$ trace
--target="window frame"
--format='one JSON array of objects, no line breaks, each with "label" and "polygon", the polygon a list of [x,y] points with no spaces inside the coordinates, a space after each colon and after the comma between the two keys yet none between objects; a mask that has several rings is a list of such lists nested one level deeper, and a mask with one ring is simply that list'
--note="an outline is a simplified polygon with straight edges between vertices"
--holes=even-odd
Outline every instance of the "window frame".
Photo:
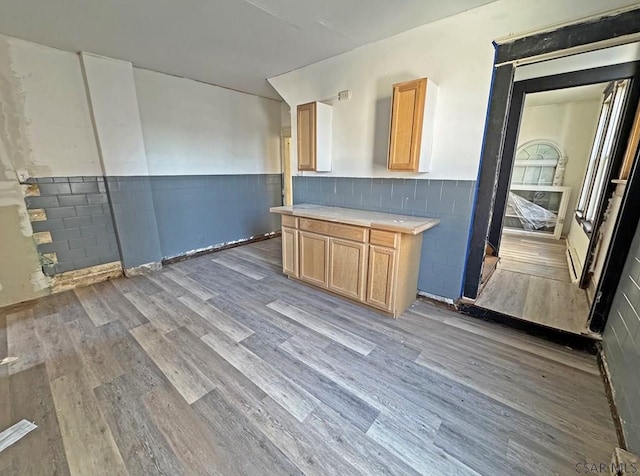
[{"label": "window frame", "polygon": [[610,169],[613,165],[613,153],[616,149],[616,144],[619,138],[626,106],[630,89],[630,78],[610,82],[603,93],[604,98],[601,107],[597,127],[589,157],[588,165],[580,192],[574,216],[587,235],[592,235],[595,220],[598,215],[601,202],[609,187],[606,181]]}]

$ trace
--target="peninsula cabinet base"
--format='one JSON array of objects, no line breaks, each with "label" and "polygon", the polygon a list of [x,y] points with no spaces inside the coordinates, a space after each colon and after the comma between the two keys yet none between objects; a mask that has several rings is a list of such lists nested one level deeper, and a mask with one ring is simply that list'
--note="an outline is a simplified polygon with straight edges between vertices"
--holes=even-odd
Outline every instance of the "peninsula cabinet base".
[{"label": "peninsula cabinet base", "polygon": [[331,221],[312,218],[307,208],[305,216],[282,214],[282,234],[283,272],[292,278],[375,308],[390,314],[397,318],[415,301],[417,293],[417,284],[422,243],[422,231],[436,225],[439,221],[432,219],[425,219],[421,222],[413,217],[406,217],[394,215],[377,214],[373,217],[383,221],[369,223],[362,219],[365,212],[358,211],[358,220],[349,220],[349,209],[342,209],[345,217],[345,222]]}]

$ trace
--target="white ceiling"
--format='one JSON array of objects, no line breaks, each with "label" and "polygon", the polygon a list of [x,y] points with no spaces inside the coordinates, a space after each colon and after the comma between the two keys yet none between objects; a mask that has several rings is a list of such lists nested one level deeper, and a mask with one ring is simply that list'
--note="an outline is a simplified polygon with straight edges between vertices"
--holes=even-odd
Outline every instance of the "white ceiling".
[{"label": "white ceiling", "polygon": [[579,102],[601,100],[603,99],[603,93],[608,83],[601,83],[583,86],[548,91],[536,93],[527,94],[525,98],[525,107],[534,107],[538,106],[563,104],[573,102]]},{"label": "white ceiling", "polygon": [[268,97],[279,98],[266,79],[418,26],[494,1],[489,0],[0,0],[0,33],[72,51],[85,51],[130,61],[137,66],[186,77]]}]

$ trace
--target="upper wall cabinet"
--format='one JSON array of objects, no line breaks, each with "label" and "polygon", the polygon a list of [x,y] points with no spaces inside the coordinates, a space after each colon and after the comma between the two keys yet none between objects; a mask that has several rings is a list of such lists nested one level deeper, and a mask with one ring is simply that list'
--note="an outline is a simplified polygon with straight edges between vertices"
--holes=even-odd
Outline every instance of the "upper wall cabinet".
[{"label": "upper wall cabinet", "polygon": [[323,103],[315,102],[297,105],[297,135],[298,171],[306,171],[327,172],[331,171],[331,141],[332,119],[332,107]]},{"label": "upper wall cabinet", "polygon": [[393,88],[388,164],[388,169],[392,171],[427,172],[430,168],[433,133],[433,125],[437,92],[437,85],[427,78],[423,78],[395,84]]}]

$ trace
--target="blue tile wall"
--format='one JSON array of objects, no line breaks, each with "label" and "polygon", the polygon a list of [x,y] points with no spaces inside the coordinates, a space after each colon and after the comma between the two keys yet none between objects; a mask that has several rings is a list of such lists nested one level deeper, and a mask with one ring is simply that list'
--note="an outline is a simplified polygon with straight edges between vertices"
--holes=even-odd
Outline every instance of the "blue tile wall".
[{"label": "blue tile wall", "polygon": [[56,253],[57,263],[43,263],[43,271],[50,276],[65,272],[120,260],[114,227],[111,208],[108,201],[103,177],[89,176],[78,177],[51,177],[30,179],[29,182],[37,184],[41,196],[29,196],[24,198],[28,209],[45,209],[46,220],[32,222],[33,232],[51,232],[52,242],[38,245],[39,254]]},{"label": "blue tile wall", "polygon": [[282,176],[278,174],[257,174],[253,175],[165,176],[151,176],[151,185],[161,253],[164,258],[181,255],[193,250],[238,240],[279,230],[280,225],[279,216],[269,212],[269,207],[282,205]]},{"label": "blue tile wall", "polygon": [[151,263],[159,263],[162,259],[150,176],[108,176],[106,180],[107,190],[111,203],[118,241],[121,253],[123,267],[127,269]]},{"label": "blue tile wall", "polygon": [[412,179],[376,178],[320,177],[294,176],[293,181],[293,194],[294,204],[309,203],[417,216],[438,218],[442,221],[438,226],[424,233],[418,286],[419,290],[438,296],[454,299],[461,297],[462,282],[467,250],[473,194],[475,189],[475,181],[422,180]]},{"label": "blue tile wall", "polygon": [[603,338],[603,347],[611,375],[612,384],[615,390],[616,405],[623,421],[623,427],[628,448],[633,453],[640,454],[640,300],[640,224],[632,243],[626,263],[624,267],[608,319]]}]

